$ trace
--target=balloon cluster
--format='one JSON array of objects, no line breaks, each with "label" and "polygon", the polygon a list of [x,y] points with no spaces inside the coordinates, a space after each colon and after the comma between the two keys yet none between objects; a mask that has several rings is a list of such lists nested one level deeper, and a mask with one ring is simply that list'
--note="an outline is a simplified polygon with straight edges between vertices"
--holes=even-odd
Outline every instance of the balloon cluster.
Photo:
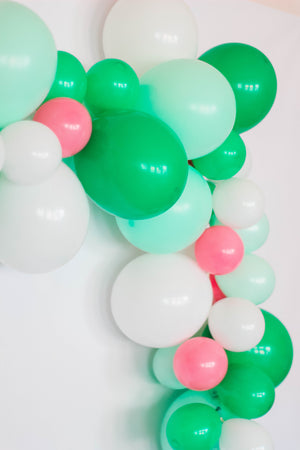
[{"label": "balloon cluster", "polygon": [[[153,361],[153,370],[158,382],[171,389],[186,390],[169,408],[162,423],[161,449],[236,450],[271,450],[272,443],[268,433],[252,420],[268,412],[274,402],[275,388],[286,376],[292,364],[293,348],[288,332],[278,319],[258,306],[272,295],[275,282],[274,272],[266,260],[252,253],[264,244],[270,228],[264,210],[264,195],[255,183],[243,177],[249,153],[240,135],[260,122],[270,110],[275,99],[277,82],[272,64],[262,52],[246,44],[230,43],[217,46],[198,58],[198,34],[195,19],[183,0],[118,0],[109,13],[103,30],[103,43],[106,59],[97,63],[86,73],[78,59],[66,52],[56,50],[51,34],[41,19],[28,9],[16,3],[0,2],[0,28],[5,39],[0,40],[0,166],[0,261],[23,272],[45,272],[56,268],[70,260],[81,246],[88,227],[89,209],[84,190],[99,207],[115,216],[120,231],[129,242],[145,253],[128,264],[117,277],[112,290],[111,305],[113,316],[121,331],[135,343],[157,349]],[[194,244],[195,258],[177,253]],[[62,161],[73,167],[76,176]]]}]

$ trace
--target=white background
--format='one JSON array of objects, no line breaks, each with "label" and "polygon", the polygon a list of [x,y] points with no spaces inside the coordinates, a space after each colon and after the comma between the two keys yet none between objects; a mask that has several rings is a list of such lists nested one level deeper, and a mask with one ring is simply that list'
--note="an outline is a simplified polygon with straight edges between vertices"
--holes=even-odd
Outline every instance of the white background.
[{"label": "white background", "polygon": [[[0,450],[154,450],[158,448],[157,439],[159,426],[164,410],[172,398],[172,393],[160,387],[152,377],[149,368],[151,352],[128,341],[120,334],[112,321],[109,308],[109,293],[114,279],[119,270],[138,253],[121,237],[112,218],[93,208],[92,219],[87,241],[75,259],[65,267],[51,274],[34,276],[20,274],[6,268],[0,267]],[[273,435],[276,450],[299,450],[298,426],[299,384],[299,260],[300,244],[299,240],[300,92],[300,18],[244,0],[188,0],[199,22],[199,54],[213,46],[224,42],[237,41],[252,44],[266,53],[273,63],[278,76],[278,94],[275,106],[267,118],[257,127],[242,137],[252,150],[253,166],[251,176],[265,192],[271,229],[269,240],[260,252],[272,263],[277,275],[276,293],[262,306],[277,315],[287,326],[294,341],[296,359],[292,371],[284,383],[276,391],[276,402],[270,413],[261,420]],[[101,27],[113,0],[24,0],[20,1],[40,14],[54,34],[58,49],[72,52],[82,61],[86,69],[102,58],[101,41]]]}]

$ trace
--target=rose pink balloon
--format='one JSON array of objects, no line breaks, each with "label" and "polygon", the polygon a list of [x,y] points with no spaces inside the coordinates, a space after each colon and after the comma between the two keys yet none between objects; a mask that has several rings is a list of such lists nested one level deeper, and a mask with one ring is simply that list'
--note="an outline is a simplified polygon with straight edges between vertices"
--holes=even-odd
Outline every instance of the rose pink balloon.
[{"label": "rose pink balloon", "polygon": [[60,141],[62,148],[62,154],[63,158],[69,157],[81,151],[86,145],[90,138],[92,130],[92,121],[89,113],[83,105],[75,100],[70,98],[54,98],[44,103],[36,112],[34,116],[34,120],[44,124],[54,132]]},{"label": "rose pink balloon", "polygon": [[210,274],[209,276],[213,291],[213,304],[214,304],[220,300],[224,299],[226,297],[224,293],[222,292],[217,283],[214,275]]},{"label": "rose pink balloon", "polygon": [[197,391],[202,391],[211,389],[218,385],[223,379],[225,377],[228,367],[228,360],[225,350],[217,342],[212,339],[204,337],[195,337],[184,342],[177,350],[174,357],[173,364],[175,374],[180,383],[189,389]]},{"label": "rose pink balloon", "polygon": [[203,270],[211,274],[218,275],[223,275],[232,272],[241,263],[244,253],[244,246],[242,241],[238,234],[232,229],[226,226],[214,226],[205,230],[203,234],[198,239],[195,244],[195,254],[198,264]]}]

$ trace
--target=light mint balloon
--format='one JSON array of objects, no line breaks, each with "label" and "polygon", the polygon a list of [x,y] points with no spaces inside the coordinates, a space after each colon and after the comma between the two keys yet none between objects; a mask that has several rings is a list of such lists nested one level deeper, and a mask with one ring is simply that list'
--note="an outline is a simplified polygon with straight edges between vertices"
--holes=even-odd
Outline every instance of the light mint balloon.
[{"label": "light mint balloon", "polygon": [[26,7],[18,3],[8,1],[0,2],[0,128],[26,117],[40,105],[48,94],[55,76],[57,61],[57,52],[52,34],[39,16]]},{"label": "light mint balloon", "polygon": [[186,387],[179,382],[175,375],[173,367],[173,363],[174,357],[179,345],[177,346],[159,349],[155,352],[152,365],[154,374],[159,383],[168,388],[173,390],[182,389],[186,389]]},{"label": "light mint balloon", "polygon": [[[259,249],[266,241],[268,237],[269,233],[269,222],[267,216],[264,214],[262,218],[254,225],[247,228],[241,229],[235,229],[236,233],[240,236],[243,242],[244,246],[245,253],[251,253]],[[214,216],[211,223],[211,226],[216,225],[224,225]]]},{"label": "light mint balloon", "polygon": [[[166,434],[166,430],[167,424],[172,414],[178,409],[183,406],[194,403],[202,403],[206,405],[210,406],[217,410],[221,418],[225,420],[236,418],[236,416],[229,411],[219,400],[218,394],[215,390],[203,391],[192,391],[188,390],[178,397],[170,406],[165,415],[161,426],[160,441],[162,450],[173,450],[168,442]],[[210,450],[218,450],[219,448],[216,444],[216,446]]]},{"label": "light mint balloon", "polygon": [[246,254],[238,267],[232,272],[226,275],[217,275],[216,280],[218,285],[226,297],[238,297],[248,299],[257,305],[262,303],[270,297],[275,287],[275,275],[273,270],[267,261],[261,257],[253,254]]},{"label": "light mint balloon", "polygon": [[178,201],[168,210],[164,213],[153,218],[142,220],[128,220],[120,218],[116,218],[117,223],[120,230],[126,239],[132,244],[145,252],[163,254],[176,252],[185,248],[195,242],[202,233],[208,224],[211,215],[212,207],[212,196],[208,184],[200,174],[190,166],[187,181],[184,191]]},{"label": "light mint balloon", "polygon": [[159,118],[165,122],[176,132],[183,144],[189,159],[197,158],[207,154],[216,149],[223,143],[230,133],[234,125],[236,113],[236,105],[234,93],[230,85],[226,79],[218,70],[202,61],[186,59],[178,59],[163,63],[151,69],[141,77],[141,94],[139,108]]}]

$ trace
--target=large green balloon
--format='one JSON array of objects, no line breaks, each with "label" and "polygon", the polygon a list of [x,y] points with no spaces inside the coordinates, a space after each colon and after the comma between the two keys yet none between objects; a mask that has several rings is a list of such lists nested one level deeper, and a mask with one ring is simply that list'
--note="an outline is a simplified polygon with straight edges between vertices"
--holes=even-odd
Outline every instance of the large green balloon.
[{"label": "large green balloon", "polygon": [[229,366],[228,371],[224,379],[216,388],[222,403],[240,418],[251,419],[260,417],[267,413],[273,405],[275,398],[275,389],[272,381],[267,374],[257,367],[233,364]]},{"label": "large green balloon", "polygon": [[72,98],[82,103],[86,93],[87,83],[86,73],[80,61],[76,57],[69,53],[64,51],[58,51],[57,57],[57,68],[55,78],[51,88],[47,96],[46,101],[54,98],[63,97]]},{"label": "large green balloon", "polygon": [[131,109],[136,105],[140,91],[139,80],[133,69],[126,62],[116,59],[106,59],[97,63],[91,67],[87,74],[87,91],[85,101],[89,110],[96,116],[106,110],[123,109]]},{"label": "large green balloon", "polygon": [[196,170],[189,166],[189,172],[187,182],[183,193],[174,205],[164,213],[156,217],[150,219],[134,221],[117,218],[117,223],[120,230],[127,240],[135,246],[144,251],[152,253],[171,253],[179,251],[190,245],[198,239],[208,224],[211,215],[212,207],[212,196],[208,184]]},{"label": "large green balloon", "polygon": [[271,108],[276,97],[277,85],[276,75],[273,66],[267,57],[259,50],[249,45],[238,43],[226,43],[213,48],[202,55],[199,59],[210,64],[221,72],[229,82],[235,94],[237,109],[236,120],[234,128],[236,132],[241,133],[251,128],[260,122],[267,114]]},{"label": "large green balloon", "polygon": [[224,180],[232,177],[239,172],[245,162],[246,156],[246,148],[244,143],[240,136],[236,133],[232,132],[222,145],[212,152],[200,158],[194,159],[193,162],[194,167],[204,176],[209,179],[216,180]]},{"label": "large green balloon", "polygon": [[284,379],[287,375],[291,367],[293,359],[293,347],[291,339],[287,330],[281,322],[273,315],[266,311],[262,310],[265,321],[265,332],[263,338],[255,347],[248,351],[244,352],[227,352],[228,359],[230,364],[238,364],[257,367],[264,371],[272,380],[275,386],[278,386]]},{"label": "large green balloon", "polygon": [[0,128],[26,117],[40,105],[47,95],[55,76],[57,59],[57,53],[53,37],[46,25],[34,12],[21,4],[8,1],[0,2]]},{"label": "large green balloon", "polygon": [[174,412],[168,421],[166,430],[167,438],[171,446],[175,450],[211,450],[212,446],[218,442],[221,434],[221,421],[217,412],[211,407],[207,405],[198,403],[194,403],[180,407]]},{"label": "large green balloon", "polygon": [[180,141],[173,131],[161,121],[144,113],[133,111],[122,111],[113,113],[103,113],[93,124],[93,130],[91,138],[84,150],[74,156],[76,172],[88,195],[101,207],[114,215],[128,219],[146,219],[161,214],[171,207],[179,198],[185,186],[188,172],[188,165],[184,149]]}]

